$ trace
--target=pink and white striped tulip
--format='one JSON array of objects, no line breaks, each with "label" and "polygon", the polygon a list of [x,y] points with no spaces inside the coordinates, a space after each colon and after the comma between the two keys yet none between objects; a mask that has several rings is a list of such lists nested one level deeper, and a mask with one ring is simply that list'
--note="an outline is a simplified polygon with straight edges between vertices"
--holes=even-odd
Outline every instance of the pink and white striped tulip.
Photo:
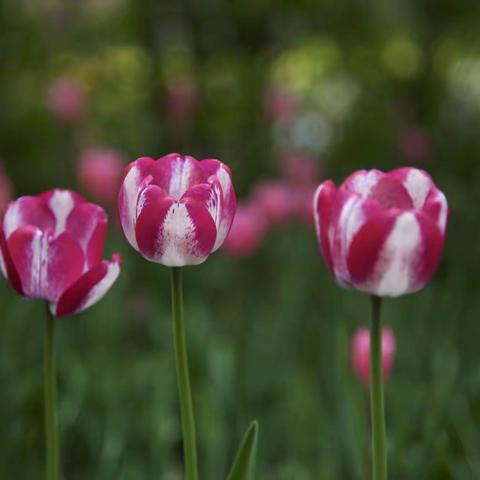
[{"label": "pink and white striped tulip", "polygon": [[200,264],[222,245],[231,227],[236,209],[236,198],[230,168],[218,160],[210,159],[199,161],[192,157],[173,153],[156,160],[146,157],[141,158],[131,163],[126,169],[124,180],[119,193],[119,214],[124,233],[130,244],[148,260],[168,266],[180,266]]},{"label": "pink and white striped tulip", "polygon": [[268,222],[262,210],[255,203],[247,203],[238,206],[236,214],[230,231],[223,245],[222,250],[227,254],[236,258],[245,258],[254,255],[260,247],[264,239],[268,229]]},{"label": "pink and white striped tulip", "polygon": [[338,189],[331,180],[323,182],[316,191],[314,201],[314,212],[317,235],[321,251],[328,267],[340,285],[353,288],[376,295],[394,297],[420,290],[430,280],[438,265],[445,240],[448,212],[447,201],[444,194],[436,187],[431,178],[425,171],[413,168],[400,168],[386,173],[376,170],[358,171],[348,177]]},{"label": "pink and white striped tulip", "polygon": [[[351,354],[352,368],[359,379],[364,385],[368,386],[370,382],[370,333],[369,329],[365,327],[357,329],[352,339]],[[396,342],[394,333],[391,328],[383,328],[381,342],[383,375],[385,379],[389,378],[393,369],[396,350]]]},{"label": "pink and white striped tulip", "polygon": [[2,272],[17,293],[29,299],[42,299],[48,301],[52,315],[58,317],[74,315],[86,309],[101,299],[114,283],[120,273],[120,256],[116,253],[110,261],[102,260],[103,249],[107,225],[107,215],[101,207],[87,202],[79,195],[72,191],[55,189],[36,196],[23,196],[9,203],[4,215],[0,232],[0,264]]}]

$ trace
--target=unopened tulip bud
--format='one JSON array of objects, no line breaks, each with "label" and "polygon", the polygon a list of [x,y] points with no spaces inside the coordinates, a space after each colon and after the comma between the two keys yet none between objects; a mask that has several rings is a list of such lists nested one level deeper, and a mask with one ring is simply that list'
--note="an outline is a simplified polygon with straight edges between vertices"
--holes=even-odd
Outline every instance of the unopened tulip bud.
[{"label": "unopened tulip bud", "polygon": [[[361,382],[367,386],[370,382],[370,332],[368,328],[363,327],[358,329],[353,336],[351,348],[351,358],[353,370]],[[394,333],[391,328],[382,328],[382,359],[383,375],[386,380],[390,376],[393,369],[396,349],[396,342]]]}]

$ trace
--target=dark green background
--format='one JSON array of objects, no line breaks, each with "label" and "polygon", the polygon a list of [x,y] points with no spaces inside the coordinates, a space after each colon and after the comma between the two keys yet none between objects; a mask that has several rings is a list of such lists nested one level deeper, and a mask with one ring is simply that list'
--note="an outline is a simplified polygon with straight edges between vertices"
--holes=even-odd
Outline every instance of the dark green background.
[{"label": "dark green background", "polygon": [[[0,155],[19,195],[57,187],[78,188],[73,171],[79,150],[97,143],[121,150],[129,161],[144,155],[158,156],[173,151],[220,158],[233,168],[237,192],[242,199],[258,179],[279,176],[271,126],[263,114],[263,92],[273,82],[289,78],[300,91],[305,110],[327,121],[335,135],[324,149],[305,148],[322,162],[326,177],[339,181],[355,168],[392,168],[412,162],[402,157],[396,140],[402,129],[421,127],[433,143],[429,157],[416,165],[428,170],[447,196],[451,210],[448,239],[442,263],[431,284],[419,294],[385,302],[384,319],[397,332],[397,365],[386,389],[389,464],[392,479],[480,479],[479,235],[480,175],[480,1],[241,0],[120,1],[0,0]],[[366,479],[369,444],[367,394],[350,372],[349,341],[355,327],[368,323],[368,297],[336,287],[322,263],[312,228],[294,222],[270,233],[257,257],[239,262],[217,252],[204,264],[184,271],[186,310],[202,477],[211,480],[224,478],[244,430],[252,417],[260,421],[258,480]],[[104,301],[77,317],[58,322],[59,410],[65,478],[97,480],[182,479],[180,437],[170,324],[169,269],[145,261],[124,242],[113,211],[106,255],[120,250],[124,260],[121,277]],[[4,281],[0,287],[0,479],[35,479],[43,477],[42,356],[44,305],[16,298]],[[45,103],[52,80],[66,74],[85,87],[89,100],[88,121],[76,127],[58,125]],[[171,123],[165,108],[166,86],[188,77],[200,88],[200,105],[193,119],[180,127]],[[314,100],[326,85],[343,85],[327,104]],[[344,111],[334,108],[353,92],[355,97]]]}]

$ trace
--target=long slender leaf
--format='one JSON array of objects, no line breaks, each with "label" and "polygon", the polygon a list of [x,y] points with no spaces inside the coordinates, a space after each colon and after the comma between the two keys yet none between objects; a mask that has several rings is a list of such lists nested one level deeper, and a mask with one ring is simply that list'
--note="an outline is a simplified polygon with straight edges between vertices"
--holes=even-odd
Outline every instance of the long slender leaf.
[{"label": "long slender leaf", "polygon": [[253,480],[256,460],[258,432],[258,423],[255,419],[249,426],[243,438],[227,480]]}]

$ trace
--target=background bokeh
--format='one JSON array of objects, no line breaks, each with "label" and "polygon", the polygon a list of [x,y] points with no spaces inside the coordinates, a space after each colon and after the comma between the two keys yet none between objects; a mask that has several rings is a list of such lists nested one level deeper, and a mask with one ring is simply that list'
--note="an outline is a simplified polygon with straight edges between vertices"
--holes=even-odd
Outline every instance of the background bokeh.
[{"label": "background bokeh", "polygon": [[[385,302],[384,321],[394,329],[397,340],[396,366],[386,388],[388,443],[391,479],[480,479],[480,274],[480,240],[478,208],[480,201],[480,3],[467,0],[341,1],[319,0],[82,0],[0,0],[0,157],[17,196],[56,187],[73,188],[94,199],[77,168],[84,149],[101,148],[117,151],[125,163],[143,155],[159,156],[174,151],[219,158],[232,167],[239,199],[249,198],[258,182],[287,182],[284,159],[300,155],[313,159],[322,177],[339,181],[353,169],[410,165],[427,169],[447,196],[451,208],[448,241],[439,271],[424,292]],[[368,323],[369,297],[337,288],[319,257],[314,231],[308,220],[291,215],[274,225],[256,247],[239,256],[221,250],[202,265],[184,270],[186,310],[202,478],[224,479],[247,422],[256,417],[260,422],[258,477],[263,480],[367,479],[369,447],[367,394],[350,367],[350,341],[355,328]],[[103,301],[80,316],[58,322],[59,403],[65,479],[182,479],[180,434],[170,324],[169,269],[143,261],[122,239],[113,203],[103,202],[112,213],[107,252],[120,251],[124,259],[121,278]],[[43,476],[42,356],[44,305],[16,298],[4,280],[0,286],[0,478],[35,479]]]}]

